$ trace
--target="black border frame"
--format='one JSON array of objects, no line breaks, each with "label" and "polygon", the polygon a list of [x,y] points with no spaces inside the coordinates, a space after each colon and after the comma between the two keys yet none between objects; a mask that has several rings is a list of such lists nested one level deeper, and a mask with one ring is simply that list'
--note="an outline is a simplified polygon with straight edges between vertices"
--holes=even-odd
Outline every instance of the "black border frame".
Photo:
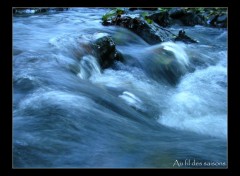
[{"label": "black border frame", "polygon": [[[2,168],[0,171],[1,175],[42,175],[46,173],[51,174],[71,174],[75,173],[82,174],[80,173],[93,174],[101,174],[107,172],[111,174],[121,174],[126,171],[134,171],[138,170],[142,174],[147,174],[162,173],[166,175],[181,174],[195,174],[208,174],[231,175],[237,172],[238,164],[239,162],[237,156],[237,148],[239,151],[238,141],[234,143],[235,140],[240,138],[235,135],[239,134],[238,127],[233,126],[238,124],[234,122],[239,116],[239,112],[236,106],[237,99],[236,92],[232,89],[239,90],[239,82],[233,79],[239,79],[237,72],[239,68],[233,68],[238,66],[238,54],[237,52],[240,45],[240,35],[236,32],[240,32],[240,28],[238,16],[238,10],[234,9],[238,5],[234,6],[233,0],[166,0],[159,1],[155,0],[128,0],[128,2],[120,0],[112,2],[106,0],[102,1],[98,0],[94,2],[89,0],[90,1],[56,0],[13,0],[11,1],[5,1],[2,10],[5,14],[1,14],[1,21],[4,22],[0,29],[1,29],[1,38],[4,37],[4,41],[3,46],[0,57],[3,61],[1,70],[4,78],[4,82],[1,86],[6,94],[1,93],[1,98],[3,111],[1,111],[0,122],[1,127],[0,128],[1,142],[2,144],[0,166]],[[228,7],[228,168],[226,169],[12,169],[12,90],[12,8],[15,7],[157,7],[155,6],[164,7]],[[116,171],[114,173],[110,171]],[[3,31],[3,29],[8,29]]]}]

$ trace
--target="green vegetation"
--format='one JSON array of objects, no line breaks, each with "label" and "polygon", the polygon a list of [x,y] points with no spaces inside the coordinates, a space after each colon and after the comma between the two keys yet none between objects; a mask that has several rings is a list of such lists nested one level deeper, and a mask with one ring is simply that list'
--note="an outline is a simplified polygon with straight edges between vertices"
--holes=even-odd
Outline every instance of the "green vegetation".
[{"label": "green vegetation", "polygon": [[172,8],[159,8],[157,9],[161,12],[166,12]]},{"label": "green vegetation", "polygon": [[105,21],[109,20],[113,17],[116,17],[117,15],[121,15],[125,13],[123,8],[115,8],[113,9],[102,16],[102,20]]},{"label": "green vegetation", "polygon": [[198,7],[200,8],[183,8],[188,12],[192,11],[198,13],[203,13],[207,14],[206,17],[209,18],[211,16],[221,15],[225,15],[227,14],[227,10],[226,8],[222,8],[218,7],[212,8]]},{"label": "green vegetation", "polygon": [[149,18],[149,14],[146,12],[144,12],[140,14],[141,18],[142,16],[143,18],[148,24],[152,24],[154,22]]},{"label": "green vegetation", "polygon": [[[193,7],[195,8],[189,7],[181,7],[176,9],[177,11],[174,10],[169,13],[181,13],[186,16],[190,16],[193,14],[198,15],[198,18],[202,20],[211,20],[216,19],[220,16],[224,16],[221,18],[225,18],[224,14],[225,15],[227,16],[227,8],[217,7],[209,7],[211,8],[205,7]],[[153,23],[153,20],[157,21],[156,20],[154,15],[154,19],[151,15],[156,14],[157,18],[158,16],[158,21],[159,19],[163,19],[170,14],[166,14],[173,8],[165,7],[159,7],[158,10],[151,12],[142,10],[142,12],[139,12],[139,17],[141,17],[146,23],[151,24]],[[108,12],[102,16],[102,21],[105,22],[115,19],[117,20],[117,17],[121,17],[122,14],[126,14],[128,11],[125,10],[128,8],[122,8],[116,7],[118,8],[110,8],[109,12]]]}]

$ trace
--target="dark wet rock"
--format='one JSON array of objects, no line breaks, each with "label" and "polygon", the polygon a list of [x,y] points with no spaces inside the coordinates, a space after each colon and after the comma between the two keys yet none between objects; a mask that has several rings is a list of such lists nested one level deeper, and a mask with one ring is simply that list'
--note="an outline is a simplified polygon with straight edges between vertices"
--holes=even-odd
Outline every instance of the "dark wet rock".
[{"label": "dark wet rock", "polygon": [[206,20],[203,14],[201,13],[197,10],[196,9],[188,10],[181,8],[173,8],[168,11],[169,15],[173,20],[177,20],[181,21],[181,24],[187,26],[201,25],[205,25],[206,24]]},{"label": "dark wet rock", "polygon": [[227,15],[222,15],[217,18],[217,23],[218,27],[221,27],[226,28],[227,26]]},{"label": "dark wet rock", "polygon": [[225,14],[216,14],[218,15],[214,15],[210,16],[208,22],[211,26],[216,27],[226,28],[227,26],[227,15]]},{"label": "dark wet rock", "polygon": [[104,20],[103,22],[102,20],[102,24],[106,26],[107,26],[112,24],[108,21]]},{"label": "dark wet rock", "polygon": [[63,11],[69,9],[67,8],[53,8],[57,11]]},{"label": "dark wet rock", "polygon": [[227,15],[222,15],[217,18],[217,22],[220,23],[227,22]]},{"label": "dark wet rock", "polygon": [[[79,35],[80,36],[74,36],[75,41],[77,42],[72,45],[66,45],[61,48],[62,50],[67,52],[72,54],[71,57],[74,58],[76,62],[84,62],[84,57],[86,62],[86,63],[93,58],[98,62],[102,69],[104,69],[113,66],[115,61],[123,61],[123,57],[121,53],[117,50],[115,42],[109,34],[99,32],[99,33]],[[76,68],[72,66],[70,66],[70,70],[74,73],[78,73],[78,68]],[[66,39],[65,39],[60,38],[56,40],[61,43],[66,42]],[[88,67],[87,63],[86,65],[85,63],[86,67]]]},{"label": "dark wet rock", "polygon": [[170,12],[168,12],[170,17],[175,19],[183,17],[185,15],[186,15],[187,12],[185,12],[187,11],[181,8],[173,8],[168,11]]},{"label": "dark wet rock", "polygon": [[123,59],[122,54],[118,51],[117,51],[115,43],[112,38],[112,37],[105,33],[98,33],[93,36],[92,47],[94,51],[94,55],[99,59],[100,66],[104,69],[105,68],[111,67],[115,61],[123,61]]},{"label": "dark wet rock", "polygon": [[138,10],[138,8],[129,8],[129,11],[133,11]]},{"label": "dark wet rock", "polygon": [[122,18],[119,14],[118,16],[106,22],[106,21],[101,24],[106,25],[116,25],[121,27],[126,28],[130,30],[138,35],[149,44],[156,44],[161,42],[170,40],[171,39],[171,35],[169,33],[162,29],[157,25],[153,23],[154,24],[149,24],[144,20],[140,18],[132,18],[128,16],[122,16]]},{"label": "dark wet rock", "polygon": [[175,41],[181,41],[185,43],[189,43],[187,44],[192,43],[199,43],[197,41],[193,39],[186,35],[185,31],[184,30],[180,30],[177,37],[176,36]]},{"label": "dark wet rock", "polygon": [[206,21],[204,17],[205,16],[200,15],[202,14],[197,14],[194,12],[187,12],[184,16],[180,18],[180,19],[183,24],[184,25],[189,26],[202,25],[206,25]]},{"label": "dark wet rock", "polygon": [[157,8],[137,8],[140,10],[144,10],[155,11],[159,9]]},{"label": "dark wet rock", "polygon": [[226,28],[227,26],[227,15],[223,14],[225,15],[216,15],[213,21],[213,25],[217,27],[221,27]]},{"label": "dark wet rock", "polygon": [[[147,12],[151,14],[147,17],[152,20],[159,25],[165,27],[170,25],[175,24],[186,26],[191,26],[200,25],[214,27],[227,27],[227,9],[225,8],[186,8],[177,7],[173,8],[163,8],[162,10],[157,8],[150,9],[148,8],[129,8],[129,12],[131,11],[138,10],[142,11],[147,10],[154,10],[151,12]],[[105,24],[108,25],[110,24]]]},{"label": "dark wet rock", "polygon": [[168,12],[159,12],[161,13],[156,13],[149,16],[149,19],[153,20],[154,22],[161,26],[166,27],[171,25],[171,21],[172,22],[170,17],[169,16]]},{"label": "dark wet rock", "polygon": [[215,26],[216,26],[217,23],[216,22],[219,15],[213,15],[209,17],[209,21],[208,19],[210,25]]},{"label": "dark wet rock", "polygon": [[39,12],[37,11],[36,13],[44,13],[48,11],[49,10],[45,8],[41,8],[40,10],[39,8]]}]

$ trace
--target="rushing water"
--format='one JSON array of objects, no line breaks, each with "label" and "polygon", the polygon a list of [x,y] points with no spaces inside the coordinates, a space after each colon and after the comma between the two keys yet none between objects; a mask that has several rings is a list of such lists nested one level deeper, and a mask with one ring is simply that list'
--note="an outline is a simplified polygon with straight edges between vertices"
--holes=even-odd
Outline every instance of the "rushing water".
[{"label": "rushing water", "polygon": [[[141,167],[178,168],[180,164],[183,167],[227,167],[227,29],[208,28],[200,26],[190,27],[184,27],[187,34],[198,40],[199,44],[188,44],[168,42],[150,46],[138,36],[125,29],[117,27],[107,27],[101,25],[101,16],[109,10],[101,9],[78,8],[62,12],[53,12],[45,14],[35,14],[13,17],[13,152],[13,167],[39,168],[60,167],[74,168],[105,167]],[[113,68],[101,70],[96,58],[86,53],[82,43],[83,38],[98,32],[104,32],[110,34],[116,43],[118,49],[124,55],[125,63],[116,62]],[[179,69],[183,74],[176,86],[169,84],[170,76],[162,70],[168,70],[168,61],[161,58],[161,47],[172,52],[177,64],[173,72]],[[177,34],[182,27],[173,26],[168,29]],[[162,62],[167,62],[164,69],[162,66]],[[199,164],[194,166],[194,161]]]}]

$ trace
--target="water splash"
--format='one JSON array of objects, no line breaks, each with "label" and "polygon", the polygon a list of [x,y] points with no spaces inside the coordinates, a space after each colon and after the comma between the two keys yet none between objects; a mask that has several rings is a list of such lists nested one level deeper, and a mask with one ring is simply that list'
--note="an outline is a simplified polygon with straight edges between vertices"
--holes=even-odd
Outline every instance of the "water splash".
[{"label": "water splash", "polygon": [[101,74],[101,69],[99,64],[97,58],[94,57],[90,55],[86,55],[88,56],[84,56],[80,61],[80,73],[78,73],[78,76],[82,79],[87,79],[91,76],[95,74]]}]

